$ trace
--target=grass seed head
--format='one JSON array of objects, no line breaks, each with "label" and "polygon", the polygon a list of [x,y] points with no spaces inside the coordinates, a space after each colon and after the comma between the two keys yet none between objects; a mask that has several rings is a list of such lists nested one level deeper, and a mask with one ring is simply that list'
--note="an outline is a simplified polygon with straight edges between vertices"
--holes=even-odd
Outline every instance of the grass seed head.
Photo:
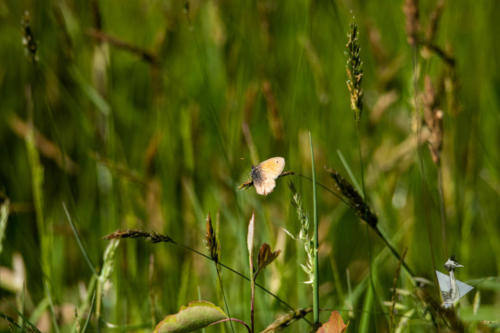
[{"label": "grass seed head", "polygon": [[104,239],[110,240],[114,239],[131,238],[144,238],[149,239],[152,243],[167,242],[175,243],[175,241],[167,235],[164,235],[153,232],[150,233],[145,231],[140,230],[136,230],[130,229],[131,230],[122,231],[118,230],[112,233],[105,236]]},{"label": "grass seed head", "polygon": [[292,193],[291,203],[296,209],[297,214],[300,224],[300,229],[298,235],[294,236],[293,238],[301,242],[302,242],[307,258],[305,263],[300,265],[308,277],[308,281],[304,282],[307,284],[311,284],[314,279],[314,267],[313,263],[314,257],[314,247],[312,235],[309,234],[309,228],[310,226],[308,217],[303,208],[301,196],[297,191],[293,183],[289,181],[289,188]]},{"label": "grass seed head", "polygon": [[24,16],[21,22],[23,30],[23,37],[22,42],[26,49],[26,53],[34,64],[38,61],[37,48],[38,50],[38,44],[35,39],[31,26],[31,22],[30,13],[27,11],[25,11]]},{"label": "grass seed head", "polygon": [[367,223],[373,228],[377,228],[376,227],[378,220],[377,216],[374,214],[369,206],[362,197],[350,183],[342,176],[337,172],[330,169],[328,172],[335,182],[338,189],[342,194],[344,198],[348,201],[349,205],[355,210],[356,215]]},{"label": "grass seed head", "polygon": [[212,224],[212,222],[210,214],[207,216],[206,223],[206,246],[210,253],[210,256],[217,264],[219,260],[219,245]]},{"label": "grass seed head", "polygon": [[355,21],[353,21],[350,26],[350,30],[348,36],[348,41],[346,45],[348,58],[346,66],[347,79],[346,83],[350,94],[351,108],[354,112],[355,120],[359,123],[363,107],[363,91],[361,87],[363,76],[363,70],[362,66],[363,64],[360,57],[360,49],[358,37],[359,33],[358,27]]}]

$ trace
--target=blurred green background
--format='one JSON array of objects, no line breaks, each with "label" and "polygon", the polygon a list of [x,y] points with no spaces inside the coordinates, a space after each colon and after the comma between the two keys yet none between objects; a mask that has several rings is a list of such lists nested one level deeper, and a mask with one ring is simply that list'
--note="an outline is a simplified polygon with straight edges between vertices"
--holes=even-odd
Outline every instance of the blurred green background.
[{"label": "blurred green background", "polygon": [[[0,190],[3,203],[10,201],[10,209],[0,255],[0,312],[16,319],[19,312],[43,329],[55,331],[48,309],[54,309],[60,331],[69,331],[74,322],[75,308],[83,305],[92,275],[62,207],[66,205],[92,264],[98,271],[108,242],[102,237],[118,229],[141,229],[167,234],[179,242],[205,252],[205,218],[209,212],[218,228],[223,262],[248,275],[246,236],[248,219],[255,210],[258,245],[264,242],[283,252],[258,281],[296,308],[311,306],[311,291],[300,265],[305,259],[302,245],[286,235],[282,228],[296,234],[299,224],[287,182],[294,181],[312,221],[312,183],[299,175],[311,175],[308,131],[312,131],[318,181],[331,189],[336,189],[323,166],[334,168],[350,180],[338,153],[342,153],[359,183],[361,170],[356,129],[346,84],[345,49],[350,22],[354,16],[359,26],[363,69],[364,109],[359,127],[368,200],[379,218],[379,226],[418,275],[433,280],[434,264],[438,270],[452,253],[464,267],[456,274],[461,281],[475,280],[476,289],[463,300],[459,312],[471,331],[499,318],[500,216],[500,88],[499,1],[450,1],[445,3],[433,43],[456,59],[455,67],[448,66],[434,53],[408,45],[402,1],[152,1],[78,1],[64,0],[40,1],[8,0],[0,2]],[[383,303],[390,300],[398,263],[377,236],[337,198],[319,188],[321,320],[327,320],[330,310],[340,310],[351,331],[390,331],[390,308]],[[134,324],[147,332],[152,324],[198,297],[224,307],[213,263],[175,246],[123,239],[116,251],[113,273],[103,292],[101,319],[129,332]],[[441,166],[435,166],[425,143],[417,150],[415,144],[423,102],[424,78],[428,74],[432,80],[444,115]],[[254,189],[238,190],[238,186],[249,179],[251,166],[271,156],[285,156],[287,169],[297,174],[279,179],[273,193],[266,197],[257,196]],[[405,330],[421,331],[434,327],[432,322],[415,300],[414,288],[403,271],[396,285],[410,294],[395,296],[402,306],[393,322],[407,321]],[[222,280],[231,315],[249,321],[250,284],[223,269]],[[287,309],[267,294],[257,291],[256,328],[261,330]],[[420,1],[420,34],[425,37],[436,1]],[[29,10],[31,31],[36,43],[36,61],[21,41],[27,37],[22,21]],[[442,234],[438,178],[442,174],[446,236]],[[309,326],[303,321],[294,324],[288,331],[306,331]],[[206,330],[230,332],[229,325]],[[8,330],[8,322],[0,319],[0,330]],[[95,332],[98,325],[93,318],[88,329]],[[473,313],[473,298],[479,306]],[[112,330],[101,322],[101,330]]]}]

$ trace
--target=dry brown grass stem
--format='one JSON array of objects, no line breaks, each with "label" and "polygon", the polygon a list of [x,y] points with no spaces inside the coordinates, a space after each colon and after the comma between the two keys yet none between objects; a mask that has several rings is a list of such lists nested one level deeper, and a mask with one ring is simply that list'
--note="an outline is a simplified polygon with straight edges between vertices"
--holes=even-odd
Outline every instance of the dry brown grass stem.
[{"label": "dry brown grass stem", "polygon": [[[33,128],[34,140],[35,145],[42,155],[56,162],[58,166],[68,173],[73,174],[77,172],[79,168],[77,164],[68,156],[61,151],[55,144],[41,133],[35,128]],[[16,115],[14,115],[9,118],[8,122],[11,129],[21,138],[26,139],[31,131],[31,125],[20,118]]]},{"label": "dry brown grass stem", "polygon": [[277,140],[281,140],[283,137],[283,127],[281,119],[279,115],[277,103],[272,90],[271,83],[266,79],[262,84],[262,92],[264,96],[266,102],[268,118],[269,123],[273,137]]},{"label": "dry brown grass stem", "polygon": [[449,66],[453,68],[455,67],[456,61],[454,57],[444,50],[435,44],[430,41],[426,40],[422,40],[421,43],[427,50],[436,55],[440,58]]},{"label": "dry brown grass stem", "polygon": [[261,333],[265,333],[278,332],[291,325],[295,321],[305,317],[308,313],[312,312],[312,308],[303,308],[280,316],[272,323],[264,329]]},{"label": "dry brown grass stem", "polygon": [[381,174],[389,172],[397,168],[401,171],[407,169],[411,164],[413,160],[413,155],[418,146],[426,143],[430,136],[430,132],[427,127],[423,127],[420,135],[418,138],[413,135],[409,135],[407,139],[395,146],[389,145],[383,145],[378,148],[374,155],[374,157],[368,169],[369,170],[367,180],[368,186],[375,183],[379,178]]},{"label": "dry brown grass stem", "polygon": [[139,47],[111,35],[100,30],[95,29],[91,29],[87,30],[87,35],[98,41],[106,42],[118,48],[122,49],[138,56],[142,59],[148,63],[152,65],[158,65],[157,56],[150,51]]},{"label": "dry brown grass stem", "polygon": [[405,15],[406,19],[405,27],[406,29],[408,43],[412,46],[416,46],[420,44],[423,48],[422,50],[424,56],[433,53],[443,60],[448,66],[453,67],[455,66],[455,60],[453,56],[434,43],[435,38],[438,30],[440,20],[445,4],[445,0],[439,0],[431,14],[429,23],[425,31],[425,36],[422,36],[421,29],[421,24],[419,16],[418,0],[405,0],[403,7],[403,11]]},{"label": "dry brown grass stem", "polygon": [[408,43],[412,46],[416,46],[419,40],[418,35],[420,30],[419,11],[418,4],[418,0],[405,0],[403,7],[403,11],[406,19],[405,26],[406,31],[407,35],[407,39]]},{"label": "dry brown grass stem", "polygon": [[436,5],[433,11],[431,12],[428,26],[426,30],[426,37],[427,41],[432,42],[434,41],[438,28],[440,19],[441,19],[445,4],[446,0],[439,0]]},{"label": "dry brown grass stem", "polygon": [[[259,159],[256,147],[254,143],[253,138],[251,133],[247,122],[243,122],[242,125],[242,132],[250,152],[250,157],[253,165],[257,165],[259,160]],[[254,183],[250,184],[251,185]]]},{"label": "dry brown grass stem", "polygon": [[439,100],[437,99],[435,90],[432,84],[431,78],[427,75],[424,80],[423,104],[424,108],[423,112],[425,124],[429,128],[430,134],[428,141],[429,149],[431,153],[432,159],[435,164],[439,165],[440,161],[440,154],[442,149],[443,135],[443,119],[444,113],[439,107]]},{"label": "dry brown grass stem", "polygon": [[89,157],[103,164],[107,167],[112,171],[128,180],[136,183],[146,187],[149,185],[147,180],[141,175],[136,171],[129,168],[125,165],[123,163],[117,162],[100,155],[99,153],[92,151],[88,153]]}]

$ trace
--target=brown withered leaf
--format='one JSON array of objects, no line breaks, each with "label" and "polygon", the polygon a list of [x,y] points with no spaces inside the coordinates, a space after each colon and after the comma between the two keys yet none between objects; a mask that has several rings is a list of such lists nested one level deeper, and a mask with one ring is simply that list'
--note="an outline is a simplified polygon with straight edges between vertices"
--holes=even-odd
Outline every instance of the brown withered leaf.
[{"label": "brown withered leaf", "polygon": [[346,331],[348,325],[345,324],[339,312],[337,311],[332,311],[329,320],[320,327],[317,331],[317,333],[342,333]]},{"label": "brown withered leaf", "polygon": [[270,247],[268,243],[264,243],[260,248],[258,256],[258,271],[260,271],[275,260],[278,256],[282,250],[278,250],[273,252]]}]

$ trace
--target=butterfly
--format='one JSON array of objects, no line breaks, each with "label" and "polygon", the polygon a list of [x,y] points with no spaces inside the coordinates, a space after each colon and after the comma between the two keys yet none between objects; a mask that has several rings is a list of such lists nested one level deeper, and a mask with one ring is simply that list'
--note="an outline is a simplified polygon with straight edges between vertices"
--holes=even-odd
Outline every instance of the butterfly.
[{"label": "butterfly", "polygon": [[252,166],[251,177],[252,177],[252,181],[257,193],[261,195],[267,195],[272,192],[276,185],[276,180],[282,173],[284,169],[285,165],[285,159],[282,157],[273,157],[262,162],[256,166]]}]

